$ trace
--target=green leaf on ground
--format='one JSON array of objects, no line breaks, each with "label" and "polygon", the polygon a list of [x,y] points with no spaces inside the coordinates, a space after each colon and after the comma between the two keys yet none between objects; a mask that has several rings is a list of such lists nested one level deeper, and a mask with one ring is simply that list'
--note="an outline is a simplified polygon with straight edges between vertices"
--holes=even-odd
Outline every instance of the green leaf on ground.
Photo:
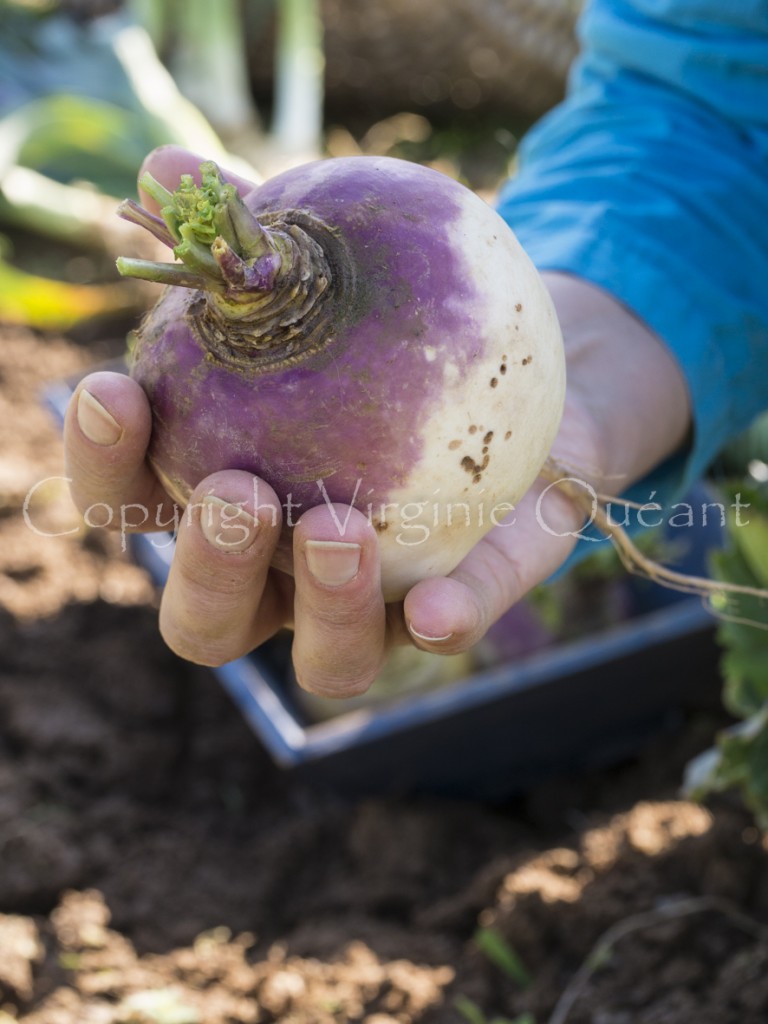
[{"label": "green leaf on ground", "polygon": [[488,959],[503,971],[522,988],[528,987],[531,982],[531,977],[519,956],[499,932],[495,929],[486,927],[477,929],[473,939],[475,945]]}]

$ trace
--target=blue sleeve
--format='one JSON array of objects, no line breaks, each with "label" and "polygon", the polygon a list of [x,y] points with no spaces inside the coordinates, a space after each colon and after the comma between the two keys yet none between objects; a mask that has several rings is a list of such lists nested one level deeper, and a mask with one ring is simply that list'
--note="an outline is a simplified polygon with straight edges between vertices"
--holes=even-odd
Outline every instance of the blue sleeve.
[{"label": "blue sleeve", "polygon": [[518,174],[501,190],[499,209],[539,268],[569,272],[602,287],[629,307],[664,340],[681,365],[690,393],[695,427],[690,447],[632,490],[632,495],[647,501],[651,488],[668,499],[697,480],[727,439],[744,428],[768,403],[768,0],[591,0],[580,21],[581,54],[572,70],[567,98],[526,136],[521,147]]}]

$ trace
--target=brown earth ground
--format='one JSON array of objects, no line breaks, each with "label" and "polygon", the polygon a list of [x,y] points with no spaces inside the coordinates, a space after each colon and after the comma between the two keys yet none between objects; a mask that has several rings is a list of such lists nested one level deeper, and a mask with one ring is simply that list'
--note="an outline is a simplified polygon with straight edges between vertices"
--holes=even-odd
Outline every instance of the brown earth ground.
[{"label": "brown earth ground", "polygon": [[[100,530],[45,537],[79,525],[60,480],[38,486],[23,517],[25,497],[39,481],[62,474],[60,441],[38,398],[43,385],[115,353],[121,342],[98,344],[7,328],[0,334],[0,1021],[30,1024],[343,1024],[453,1024],[470,1019],[583,1024],[757,1024],[768,1020],[768,939],[752,922],[768,922],[768,845],[741,810],[727,802],[705,809],[677,798],[682,769],[690,755],[708,745],[720,716],[704,709],[679,731],[652,744],[638,759],[584,779],[554,780],[503,806],[421,799],[369,799],[352,803],[316,795],[281,778],[211,674],[182,663],[168,652],[156,632],[156,598],[146,577],[120,553],[118,539]],[[489,936],[521,958],[529,984],[483,950]],[[557,1002],[585,961],[575,1001],[552,1016]],[[590,950],[608,928],[616,928],[601,956],[588,962]],[[690,912],[665,918],[663,908],[682,899],[677,906]]]}]

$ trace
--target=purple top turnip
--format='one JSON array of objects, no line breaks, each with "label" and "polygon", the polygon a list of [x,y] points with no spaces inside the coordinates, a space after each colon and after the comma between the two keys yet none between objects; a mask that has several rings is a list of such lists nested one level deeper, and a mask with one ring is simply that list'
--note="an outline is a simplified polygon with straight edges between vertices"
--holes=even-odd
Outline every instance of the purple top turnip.
[{"label": "purple top turnip", "polygon": [[162,220],[127,202],[120,211],[168,243],[182,262],[173,265],[121,259],[121,272],[170,284],[140,328],[132,354],[131,373],[147,392],[155,417],[149,457],[171,496],[183,504],[202,478],[220,469],[244,469],[269,482],[285,506],[286,522],[274,565],[291,571],[290,525],[301,512],[324,501],[354,504],[368,515],[379,536],[385,597],[397,600],[421,578],[450,572],[486,531],[502,520],[535,479],[550,450],[561,417],[565,378],[562,340],[553,307],[538,274],[507,225],[485,202],[444,174],[391,158],[359,157],[320,161],[280,174],[242,199],[212,163],[201,166],[202,186],[185,177],[173,195],[150,179],[142,183],[162,205]]}]

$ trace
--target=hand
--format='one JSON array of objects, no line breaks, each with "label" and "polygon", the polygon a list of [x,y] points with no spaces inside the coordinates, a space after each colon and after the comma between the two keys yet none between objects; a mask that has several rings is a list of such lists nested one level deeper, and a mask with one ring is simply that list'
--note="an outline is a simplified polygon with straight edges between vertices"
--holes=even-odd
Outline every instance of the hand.
[{"label": "hand", "polygon": [[[487,534],[448,577],[427,579],[417,584],[400,604],[385,605],[380,591],[377,537],[366,516],[356,510],[336,509],[338,518],[350,517],[342,543],[331,510],[323,505],[305,512],[294,529],[294,578],[268,567],[280,533],[281,509],[277,495],[261,480],[255,509],[253,477],[240,471],[224,471],[205,479],[195,490],[180,524],[174,559],[161,604],[160,629],[168,645],[187,660],[217,666],[247,652],[287,624],[294,628],[293,658],[298,681],[308,690],[326,696],[346,697],[363,693],[375,678],[391,644],[409,642],[426,650],[449,654],[469,649],[513,603],[562,564],[572,549],[583,516],[562,493],[551,487],[538,507],[546,484],[538,483],[520,502],[510,521]],[[622,490],[677,448],[684,440],[689,420],[687,396],[680,370],[658,339],[615,300],[580,279],[545,274],[563,328],[569,373],[565,413],[552,456],[602,489]],[[151,428],[151,413],[144,393],[136,383],[120,374],[94,373],[77,388],[66,419],[65,440],[74,500],[83,511],[96,501],[133,512],[138,529],[148,530],[173,521],[174,507],[145,459]],[[144,169],[170,188],[200,160],[172,147],[153,152]],[[229,518],[236,504],[243,510],[236,519]]]}]

